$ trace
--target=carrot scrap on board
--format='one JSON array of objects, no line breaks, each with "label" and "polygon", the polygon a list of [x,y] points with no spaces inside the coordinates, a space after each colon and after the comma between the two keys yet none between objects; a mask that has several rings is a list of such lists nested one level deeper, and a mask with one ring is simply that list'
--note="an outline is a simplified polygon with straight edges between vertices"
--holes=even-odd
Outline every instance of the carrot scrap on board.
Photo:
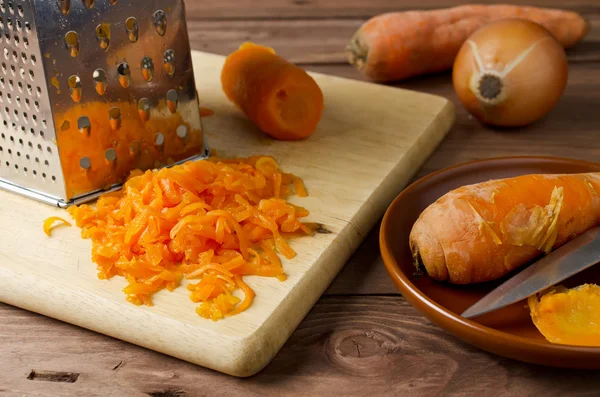
[{"label": "carrot scrap on board", "polygon": [[50,236],[52,228],[55,227],[55,222],[63,222],[61,223],[67,226],[71,226],[71,223],[60,217],[54,217],[50,217],[45,220],[43,225],[43,229],[46,235]]},{"label": "carrot scrap on board", "polygon": [[221,74],[222,88],[228,99],[232,102],[264,133],[277,140],[303,140],[313,135],[322,117],[324,106],[324,95],[318,84],[305,70],[281,57],[271,48],[246,41],[238,49],[227,56]]},{"label": "carrot scrap on board", "polygon": [[[282,172],[272,157],[256,156],[242,159],[223,159],[213,158],[146,172],[133,171],[121,190],[105,194],[98,199],[95,208],[86,204],[67,209],[82,229],[82,237],[92,239],[92,259],[98,266],[100,279],[108,279],[117,275],[125,278],[129,283],[124,290],[128,301],[137,305],[152,305],[152,295],[162,289],[173,290],[178,287],[184,278],[191,281],[186,287],[193,302],[201,303],[196,309],[197,315],[215,320],[243,312],[252,304],[255,293],[243,280],[243,276],[254,275],[282,279],[286,278],[278,253],[291,260],[296,254],[285,239],[294,233],[308,235],[313,229],[299,220],[309,215],[308,211],[284,200],[292,193],[297,177]],[[245,295],[242,300],[233,294],[239,289]]]},{"label": "carrot scrap on board", "polygon": [[211,109],[206,107],[201,107],[199,108],[200,112],[200,116],[203,117],[209,117],[213,115],[214,113],[215,112]]}]

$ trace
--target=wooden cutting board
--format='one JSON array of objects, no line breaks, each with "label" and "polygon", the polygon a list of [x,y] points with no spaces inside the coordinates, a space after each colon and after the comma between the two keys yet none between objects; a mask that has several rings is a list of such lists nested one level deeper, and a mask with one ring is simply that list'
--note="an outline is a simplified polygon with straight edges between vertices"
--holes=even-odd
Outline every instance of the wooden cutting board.
[{"label": "wooden cutting board", "polygon": [[95,266],[91,261],[91,241],[80,239],[80,230],[75,227],[58,227],[49,238],[42,231],[44,218],[55,215],[69,218],[67,212],[0,190],[0,301],[89,329],[235,376],[249,376],[261,370],[273,357],[327,287],[385,210],[442,140],[454,121],[454,106],[444,98],[385,86],[317,74],[313,74],[324,93],[326,107],[317,132],[308,140],[300,142],[283,142],[271,140],[257,130],[223,95],[218,81],[224,57],[194,51],[193,59],[201,105],[213,109],[215,114],[204,121],[209,146],[217,150],[219,156],[273,155],[285,171],[304,178],[310,197],[290,199],[312,212],[309,220],[324,225],[316,235],[292,240],[291,246],[298,253],[294,259],[282,261],[289,278],[283,282],[269,278],[247,277],[247,282],[256,292],[255,302],[247,311],[225,320],[214,322],[198,316],[185,288],[157,293],[153,307],[137,307],[127,302],[121,289],[127,284],[120,277],[107,281],[97,279]]}]

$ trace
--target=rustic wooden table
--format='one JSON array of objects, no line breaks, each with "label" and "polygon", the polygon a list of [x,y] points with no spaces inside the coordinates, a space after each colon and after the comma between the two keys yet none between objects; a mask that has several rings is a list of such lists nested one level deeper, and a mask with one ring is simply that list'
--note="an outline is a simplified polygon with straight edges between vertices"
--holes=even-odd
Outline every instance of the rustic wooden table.
[{"label": "rustic wooden table", "polygon": [[[334,394],[346,396],[398,396],[470,395],[499,397],[510,395],[579,396],[598,395],[600,379],[595,372],[555,369],[525,364],[489,354],[459,341],[428,321],[402,298],[389,280],[379,256],[376,227],[269,366],[253,378],[237,379],[58,321],[0,304],[0,396],[243,396],[326,396]],[[193,49],[226,55],[246,39],[273,46],[281,55],[311,70],[356,79],[363,77],[345,62],[344,47],[353,33],[368,17],[385,11],[448,6],[459,2],[448,0],[186,0]],[[570,71],[568,87],[558,106],[541,122],[518,131],[496,131],[482,126],[465,113],[453,92],[449,72],[396,84],[401,87],[442,95],[453,100],[457,107],[457,121],[447,138],[419,172],[417,178],[444,167],[473,159],[517,154],[562,156],[590,160],[600,159],[600,3],[596,0],[531,0],[527,4],[570,8],[587,15],[593,27],[585,41],[569,53]],[[505,3],[526,3],[506,0]]]}]

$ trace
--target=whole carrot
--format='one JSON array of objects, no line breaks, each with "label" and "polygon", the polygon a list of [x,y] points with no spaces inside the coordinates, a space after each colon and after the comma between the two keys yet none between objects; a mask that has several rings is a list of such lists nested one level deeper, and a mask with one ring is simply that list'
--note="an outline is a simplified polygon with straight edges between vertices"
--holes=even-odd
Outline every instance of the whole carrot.
[{"label": "whole carrot", "polygon": [[228,56],[223,67],[221,76],[222,88],[229,99],[233,102],[265,133],[276,139],[283,140],[298,140],[307,138],[313,134],[322,116],[324,98],[319,86],[303,69],[278,56],[273,49],[251,43],[243,43],[239,49]]},{"label": "whole carrot", "polygon": [[459,284],[477,283],[497,279],[540,255],[548,253],[600,223],[600,173],[593,173],[554,175],[533,174],[464,186],[447,193],[423,211],[411,230],[409,244],[417,265],[423,268],[432,279]]},{"label": "whole carrot", "polygon": [[419,10],[413,11],[386,13],[376,16],[365,22],[354,35],[347,49],[349,62],[359,69],[363,74],[373,80],[383,82],[403,79],[425,74],[445,71],[450,69],[461,46],[471,34],[486,24],[500,19],[511,18],[522,18],[538,23],[550,31],[565,48],[572,47],[586,36],[590,29],[587,21],[579,14],[571,11],[527,6],[507,5],[478,5],[469,4],[448,8],[423,11]]}]

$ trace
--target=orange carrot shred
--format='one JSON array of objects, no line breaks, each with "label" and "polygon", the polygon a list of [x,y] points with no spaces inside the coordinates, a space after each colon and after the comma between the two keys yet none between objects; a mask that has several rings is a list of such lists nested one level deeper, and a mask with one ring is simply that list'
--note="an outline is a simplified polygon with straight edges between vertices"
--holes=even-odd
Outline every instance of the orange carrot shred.
[{"label": "orange carrot shred", "polygon": [[45,220],[43,225],[43,229],[46,235],[50,236],[51,235],[51,231],[55,222],[61,222],[65,225],[67,226],[71,226],[71,223],[70,223],[64,219],[59,217],[50,217]]},{"label": "orange carrot shred", "polygon": [[[186,286],[191,301],[199,303],[196,314],[214,321],[244,312],[252,303],[256,293],[242,279],[247,275],[276,278],[282,282],[287,279],[278,253],[291,260],[296,254],[287,241],[291,236],[311,234],[313,229],[299,220],[309,216],[309,212],[286,201],[285,197],[295,190],[298,195],[303,191],[296,186],[299,179],[283,173],[272,157],[256,156],[247,159],[223,159],[213,158],[146,172],[133,171],[121,190],[103,195],[99,198],[96,206],[86,204],[70,207],[68,211],[82,230],[82,238],[92,239],[92,258],[98,267],[98,279],[108,279],[119,275],[129,283],[123,290],[128,301],[137,305],[152,305],[152,295],[164,289],[172,291],[185,280],[190,280]],[[44,231],[48,229],[57,218],[49,218],[44,225]],[[243,300],[233,294],[238,290],[244,293]]]}]

